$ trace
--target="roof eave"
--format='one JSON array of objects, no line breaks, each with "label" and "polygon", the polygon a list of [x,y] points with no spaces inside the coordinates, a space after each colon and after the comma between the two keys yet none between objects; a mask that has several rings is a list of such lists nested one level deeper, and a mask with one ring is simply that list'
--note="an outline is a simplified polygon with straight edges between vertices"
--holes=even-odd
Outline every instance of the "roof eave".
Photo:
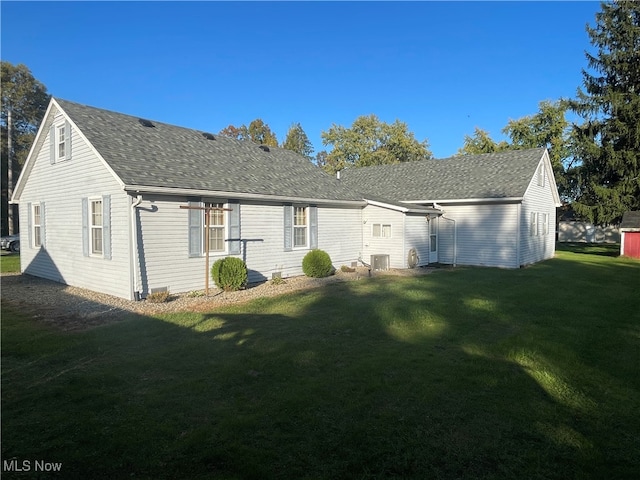
[{"label": "roof eave", "polygon": [[455,199],[435,199],[413,200],[408,200],[402,201],[402,203],[415,204],[431,204],[435,203],[440,204],[449,204],[453,205],[458,204],[468,204],[491,203],[518,203],[523,201],[523,197],[501,197],[497,198],[477,198]]},{"label": "roof eave", "polygon": [[379,201],[372,200],[365,198],[366,203],[371,205],[389,209],[399,211],[403,213],[437,214],[441,214],[443,211],[433,208],[416,208],[404,207],[383,202]]},{"label": "roof eave", "polygon": [[133,193],[141,193],[182,196],[220,197],[240,199],[292,203],[303,203],[333,205],[339,205],[353,207],[362,207],[366,205],[365,200],[352,200],[324,199],[308,197],[296,197],[276,195],[261,194],[212,190],[192,189],[138,185],[125,185],[123,190]]}]

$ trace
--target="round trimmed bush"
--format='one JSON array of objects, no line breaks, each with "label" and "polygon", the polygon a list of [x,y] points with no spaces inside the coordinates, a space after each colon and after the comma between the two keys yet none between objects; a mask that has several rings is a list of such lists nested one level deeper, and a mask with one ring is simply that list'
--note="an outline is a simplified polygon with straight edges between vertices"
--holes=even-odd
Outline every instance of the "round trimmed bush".
[{"label": "round trimmed bush", "polygon": [[212,278],[217,287],[227,291],[235,291],[243,288],[247,285],[248,275],[247,268],[245,262],[238,258],[234,257],[225,257],[214,262],[211,271]]},{"label": "round trimmed bush", "polygon": [[332,274],[334,270],[332,264],[330,257],[325,251],[319,249],[315,249],[308,252],[303,259],[302,266],[303,271],[306,276],[317,278],[327,277]]}]

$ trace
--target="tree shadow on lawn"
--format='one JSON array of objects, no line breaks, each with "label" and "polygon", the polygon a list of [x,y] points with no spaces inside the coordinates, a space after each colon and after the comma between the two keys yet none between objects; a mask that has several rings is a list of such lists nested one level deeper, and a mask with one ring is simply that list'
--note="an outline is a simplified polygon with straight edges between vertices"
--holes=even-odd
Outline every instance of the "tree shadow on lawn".
[{"label": "tree shadow on lawn", "polygon": [[[617,444],[638,434],[638,388],[625,386],[613,375],[616,365],[588,364],[590,378],[586,380],[581,339],[565,338],[549,324],[560,323],[552,311],[536,312],[537,300],[521,293],[538,290],[536,268],[519,271],[465,269],[409,279],[382,277],[372,281],[335,284],[311,291],[202,314],[143,317],[65,337],[65,346],[44,344],[33,360],[21,365],[13,344],[7,354],[17,369],[3,374],[3,458],[44,458],[64,462],[65,478],[117,478],[132,475],[142,478],[600,478],[628,478],[639,466],[637,448]],[[615,412],[601,405],[599,395],[627,395],[627,407]],[[578,319],[563,322],[574,329]]]}]

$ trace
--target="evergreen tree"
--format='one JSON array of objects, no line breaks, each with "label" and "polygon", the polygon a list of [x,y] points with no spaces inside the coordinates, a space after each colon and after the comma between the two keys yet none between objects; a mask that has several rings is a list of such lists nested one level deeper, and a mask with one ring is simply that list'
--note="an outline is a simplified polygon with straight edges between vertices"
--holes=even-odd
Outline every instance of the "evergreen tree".
[{"label": "evergreen tree", "polygon": [[601,3],[601,11],[596,14],[596,27],[586,26],[591,43],[598,50],[595,55],[585,53],[591,71],[583,70],[583,83],[585,90],[578,89],[577,98],[569,102],[570,108],[585,120],[573,128],[575,155],[582,164],[571,174],[578,183],[576,187],[578,198],[573,204],[574,210],[581,216],[597,224],[617,223],[626,210],[640,210],[640,3],[621,0]]},{"label": "evergreen tree", "polygon": [[308,137],[299,123],[295,123],[290,127],[285,140],[282,145],[283,148],[294,151],[307,158],[311,161],[312,159],[313,147]]}]

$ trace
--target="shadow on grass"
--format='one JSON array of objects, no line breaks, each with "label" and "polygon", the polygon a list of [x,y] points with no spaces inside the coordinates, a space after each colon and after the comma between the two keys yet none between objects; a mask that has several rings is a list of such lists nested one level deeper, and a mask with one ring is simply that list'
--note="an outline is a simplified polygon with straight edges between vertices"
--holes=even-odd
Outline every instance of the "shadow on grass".
[{"label": "shadow on grass", "polygon": [[556,246],[556,250],[590,255],[597,255],[615,257],[620,255],[620,243],[596,243],[574,242],[558,242]]},{"label": "shadow on grass", "polygon": [[[640,386],[636,374],[640,337],[637,328],[638,299],[629,302],[628,317],[608,314],[628,293],[634,271],[601,268],[558,259],[523,270],[463,269],[413,278],[381,277],[373,280],[329,285],[323,288],[204,313],[144,317],[72,335],[62,335],[26,320],[16,311],[3,312],[3,459],[62,461],[64,478],[426,478],[628,478],[640,468],[638,447],[632,443],[639,431]],[[602,298],[596,300],[587,287],[595,284]],[[577,278],[586,283],[574,287]]]}]

